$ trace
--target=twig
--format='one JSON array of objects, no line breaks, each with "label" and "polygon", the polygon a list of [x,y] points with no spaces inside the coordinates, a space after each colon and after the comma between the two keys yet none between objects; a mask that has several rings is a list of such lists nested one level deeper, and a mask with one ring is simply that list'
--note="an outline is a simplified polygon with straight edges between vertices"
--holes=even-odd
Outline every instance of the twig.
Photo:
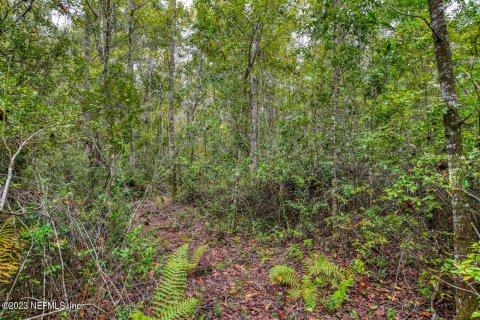
[{"label": "twig", "polygon": [[389,5],[387,5],[387,8],[391,9],[399,14],[411,17],[422,19],[427,25],[435,35],[440,41],[444,41],[443,40],[431,26],[431,22],[430,22],[424,17],[420,15],[412,14],[403,12]]},{"label": "twig", "polygon": [[86,0],[86,2],[88,6],[96,18],[98,18],[98,14],[97,13],[92,6],[89,0]]}]

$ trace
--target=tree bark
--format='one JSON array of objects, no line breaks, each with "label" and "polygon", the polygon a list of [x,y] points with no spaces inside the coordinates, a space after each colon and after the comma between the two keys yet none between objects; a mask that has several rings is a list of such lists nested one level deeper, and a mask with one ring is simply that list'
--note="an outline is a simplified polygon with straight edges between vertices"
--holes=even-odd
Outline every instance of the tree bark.
[{"label": "tree bark", "polygon": [[85,62],[84,81],[85,85],[88,89],[89,86],[89,82],[90,54],[90,49],[91,27],[90,23],[91,24],[89,15],[86,8],[84,13],[85,17],[85,43],[84,54]]},{"label": "tree bark", "polygon": [[171,29],[170,50],[169,87],[170,91],[169,108],[169,152],[171,163],[171,175],[170,179],[171,189],[171,194],[173,200],[176,195],[177,190],[176,175],[175,154],[174,131],[174,92],[175,60],[175,33],[176,11],[176,0],[172,0],[172,14]]},{"label": "tree bark", "polygon": [[[113,30],[114,7],[111,0],[102,0],[102,11],[105,15],[105,19],[103,19],[103,15],[101,15],[102,19],[101,20],[102,30],[101,31],[103,40],[102,43],[102,56],[101,54],[102,62],[102,75],[105,86],[107,82],[108,70],[108,65],[110,56],[111,42],[111,38]],[[103,23],[105,25],[103,28]]]},{"label": "tree bark", "polygon": [[[464,259],[468,253],[473,237],[472,218],[469,211],[467,194],[463,191],[466,174],[466,166],[463,151],[461,125],[453,64],[444,11],[444,5],[442,0],[428,0],[431,26],[438,73],[438,78],[441,90],[441,94],[446,106],[443,119],[445,136],[445,147],[448,160],[449,180],[449,192],[454,224],[454,257],[457,262]],[[467,281],[457,278],[455,283],[456,287],[456,320],[469,320],[476,307],[476,297],[471,291],[471,287]]]},{"label": "tree bark", "polygon": [[[134,72],[133,65],[133,55],[134,35],[134,31],[135,13],[136,7],[134,1],[130,0],[129,7],[130,7],[129,28],[129,45],[128,56],[127,71],[131,76],[133,81]],[[135,129],[133,123],[131,125],[130,139],[129,162],[130,175],[134,177],[135,171]]]},{"label": "tree bark", "polygon": [[135,11],[136,9],[135,4],[133,0],[130,0],[129,5],[130,12],[129,13],[129,33],[128,31],[129,39],[129,46],[128,55],[127,70],[129,74],[133,73],[133,53],[134,33]]},{"label": "tree bark", "polygon": [[[257,148],[258,140],[258,126],[257,122],[258,112],[258,105],[257,94],[258,80],[251,69],[250,78],[250,133],[250,145],[251,167],[252,172],[258,168],[258,152]],[[252,49],[253,55],[251,56],[255,57],[257,48],[257,41],[253,39]]]},{"label": "tree bark", "polygon": [[[331,128],[332,158],[332,198],[331,213],[333,217],[338,216],[338,202],[337,195],[338,189],[337,166],[338,159],[337,148],[337,116],[338,110],[339,90],[340,70],[338,64],[338,62],[334,62],[333,68],[332,79],[332,84],[333,90],[331,100],[331,116],[332,124]],[[336,22],[334,22],[333,31],[333,39],[334,49],[337,55],[338,54],[337,49],[340,43],[338,32],[338,27]],[[332,3],[333,8],[335,11],[337,4],[337,0],[333,0]],[[336,59],[335,57],[332,59]]]}]

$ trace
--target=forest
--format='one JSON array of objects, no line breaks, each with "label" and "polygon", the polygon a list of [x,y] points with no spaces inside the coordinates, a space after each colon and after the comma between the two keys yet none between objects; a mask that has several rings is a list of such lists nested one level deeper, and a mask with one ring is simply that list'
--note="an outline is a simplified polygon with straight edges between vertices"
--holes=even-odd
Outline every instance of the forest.
[{"label": "forest", "polygon": [[289,320],[367,319],[480,320],[480,0],[0,0],[0,319],[116,319],[120,320],[229,319]]}]

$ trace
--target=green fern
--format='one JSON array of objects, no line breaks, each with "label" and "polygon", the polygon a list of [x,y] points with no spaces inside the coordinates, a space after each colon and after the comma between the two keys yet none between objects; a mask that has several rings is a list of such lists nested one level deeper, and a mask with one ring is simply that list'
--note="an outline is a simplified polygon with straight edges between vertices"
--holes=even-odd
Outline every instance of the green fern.
[{"label": "green fern", "polygon": [[177,302],[173,304],[158,311],[157,312],[156,308],[154,313],[157,319],[163,320],[184,319],[191,317],[195,313],[195,309],[199,302],[199,300],[195,298],[188,298],[190,299],[185,299]]},{"label": "green fern", "polygon": [[302,278],[302,295],[304,303],[305,309],[308,311],[312,312],[315,310],[319,296],[319,292],[316,285],[314,283],[309,275],[304,275]]},{"label": "green fern", "polygon": [[188,245],[183,245],[176,249],[167,259],[163,272],[162,279],[154,293],[153,299],[154,309],[154,314],[162,309],[170,306],[185,298],[186,283],[187,279],[187,274],[190,262],[188,256]]},{"label": "green fern", "polygon": [[205,252],[207,248],[207,246],[205,245],[201,245],[201,246],[197,248],[191,258],[189,268],[191,269],[195,269],[198,265],[199,262],[201,258]]},{"label": "green fern", "polygon": [[20,267],[20,263],[19,254],[22,247],[22,242],[19,240],[17,232],[15,227],[13,217],[4,222],[4,224],[0,226],[0,283],[8,283],[11,279],[16,273]]},{"label": "green fern", "polygon": [[299,281],[295,272],[292,268],[286,265],[278,265],[273,267],[270,271],[269,278],[272,283],[274,283],[282,285],[288,285],[294,287],[298,287],[299,285]]},{"label": "green fern", "polygon": [[[289,298],[294,300],[303,299],[303,303],[307,311],[313,312],[320,300],[328,311],[332,312],[339,308],[348,296],[349,289],[353,284],[354,278],[350,271],[345,269],[330,261],[324,255],[315,254],[308,258],[304,266],[304,274],[300,282],[294,269],[286,265],[278,265],[273,267],[270,272],[269,278],[272,283],[283,285],[287,285],[291,287],[286,293]],[[325,291],[327,287],[335,290],[329,297]],[[319,300],[321,295],[325,297]]]},{"label": "green fern", "polygon": [[336,264],[329,261],[324,255],[315,254],[308,258],[305,265],[306,270],[309,275],[316,276],[324,276],[325,278],[342,279],[344,273],[343,269]]},{"label": "green fern", "polygon": [[132,312],[131,319],[134,320],[155,320],[155,319],[145,315],[140,311],[139,310],[135,310]]},{"label": "green fern", "polygon": [[353,284],[353,277],[351,277],[341,281],[337,289],[327,300],[323,300],[322,303],[328,311],[332,312],[338,309],[343,303],[347,298],[349,290],[349,289]]},{"label": "green fern", "polygon": [[303,288],[299,287],[293,287],[289,289],[288,288],[287,295],[288,297],[293,300],[298,300],[302,298],[303,294]]},{"label": "green fern", "polygon": [[186,298],[186,287],[188,272],[194,269],[198,264],[202,256],[206,249],[206,246],[200,246],[194,253],[189,260],[189,246],[186,244],[181,246],[169,255],[165,264],[163,271],[162,278],[157,287],[153,295],[153,312],[154,318],[143,315],[140,311],[135,311],[132,315],[133,320],[150,320],[155,319],[160,320],[164,320],[185,319],[191,317],[195,313],[195,309],[199,302],[197,298]]}]

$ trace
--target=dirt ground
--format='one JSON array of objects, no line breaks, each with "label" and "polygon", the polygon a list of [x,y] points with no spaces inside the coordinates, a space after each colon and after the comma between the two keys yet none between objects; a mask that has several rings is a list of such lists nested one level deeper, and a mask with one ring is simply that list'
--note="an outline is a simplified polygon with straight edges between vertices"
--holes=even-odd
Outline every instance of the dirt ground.
[{"label": "dirt ground", "polygon": [[[292,259],[287,246],[270,243],[242,234],[228,235],[216,233],[209,223],[196,215],[191,208],[169,203],[159,206],[155,200],[145,201],[139,212],[137,222],[150,230],[155,230],[159,238],[169,251],[188,241],[192,249],[206,243],[208,247],[197,269],[189,277],[187,295],[201,297],[202,303],[197,314],[197,319],[311,319],[429,319],[436,318],[428,311],[431,304],[415,292],[414,283],[409,283],[405,276],[375,281],[366,276],[357,277],[349,295],[349,300],[335,313],[328,313],[320,304],[314,313],[305,311],[300,301],[294,301],[286,297],[286,288],[269,283],[268,278],[269,270],[275,265],[285,263],[293,267],[297,270],[301,270],[301,259]],[[325,253],[331,260],[341,265],[346,265],[349,261],[342,261]]]}]

